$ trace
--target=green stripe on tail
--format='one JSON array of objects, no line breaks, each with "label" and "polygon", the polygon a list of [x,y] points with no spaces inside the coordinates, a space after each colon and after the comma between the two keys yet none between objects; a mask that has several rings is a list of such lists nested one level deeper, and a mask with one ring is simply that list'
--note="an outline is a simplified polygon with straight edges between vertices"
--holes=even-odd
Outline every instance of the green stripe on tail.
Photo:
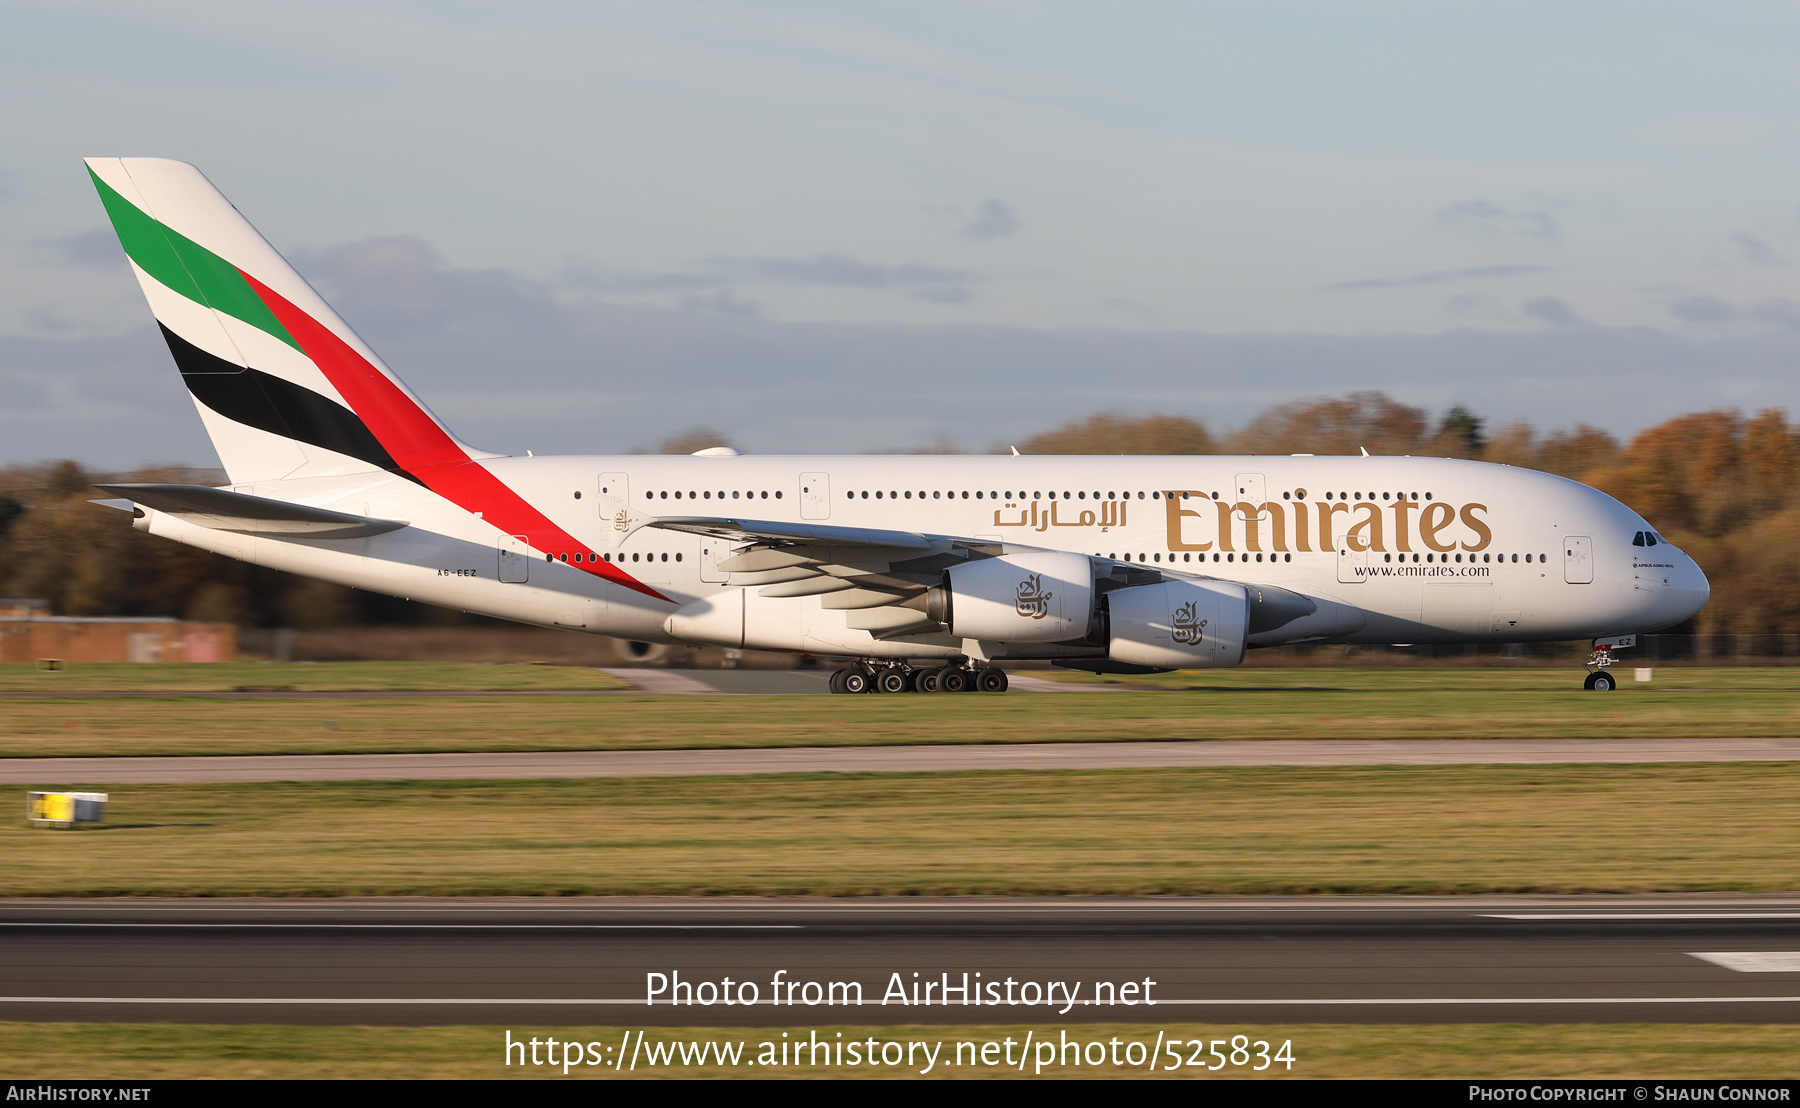
[{"label": "green stripe on tail", "polygon": [[299,351],[301,347],[231,263],[150,217],[88,170],[126,253],[139,267],[171,290],[269,333]]}]

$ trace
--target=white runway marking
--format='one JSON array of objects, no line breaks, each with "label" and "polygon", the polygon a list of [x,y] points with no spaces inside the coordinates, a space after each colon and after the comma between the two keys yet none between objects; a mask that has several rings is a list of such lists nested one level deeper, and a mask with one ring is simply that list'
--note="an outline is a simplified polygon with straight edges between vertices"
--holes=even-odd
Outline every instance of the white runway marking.
[{"label": "white runway marking", "polygon": [[1750,951],[1746,952],[1691,952],[1692,957],[1704,960],[1738,972],[1800,972],[1800,951]]}]

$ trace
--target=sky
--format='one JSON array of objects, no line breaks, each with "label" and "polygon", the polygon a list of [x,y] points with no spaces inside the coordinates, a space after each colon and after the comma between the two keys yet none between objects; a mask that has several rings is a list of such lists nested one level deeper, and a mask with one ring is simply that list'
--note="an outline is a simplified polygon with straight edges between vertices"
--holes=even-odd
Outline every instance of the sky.
[{"label": "sky", "polygon": [[83,155],[160,155],[195,162],[467,442],[507,453],[621,452],[702,425],[757,453],[902,451],[945,441],[981,451],[1096,411],[1185,414],[1225,431],[1280,401],[1374,387],[1435,412],[1462,402],[1495,423],[1595,424],[1622,435],[1692,409],[1800,407],[1800,66],[1800,5],[1778,4],[1461,2],[901,3],[125,3],[0,3],[0,465],[69,455],[103,467],[214,459],[79,162]]}]

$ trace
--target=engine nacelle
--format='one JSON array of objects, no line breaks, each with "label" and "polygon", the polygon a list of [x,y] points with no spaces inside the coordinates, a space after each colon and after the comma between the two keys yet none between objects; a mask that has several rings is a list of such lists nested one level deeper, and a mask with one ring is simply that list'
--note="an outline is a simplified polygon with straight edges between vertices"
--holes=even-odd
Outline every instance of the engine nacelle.
[{"label": "engine nacelle", "polygon": [[1094,606],[1093,570],[1087,555],[1059,552],[1023,552],[968,562],[948,570],[947,620],[954,636],[997,642],[1054,642],[1084,638],[1088,633]]},{"label": "engine nacelle", "polygon": [[1159,583],[1129,587],[1108,593],[1111,636],[1108,657],[1120,662],[1160,668],[1206,668],[1239,665],[1245,653],[1250,600],[1244,586],[1228,582],[1166,580]]}]

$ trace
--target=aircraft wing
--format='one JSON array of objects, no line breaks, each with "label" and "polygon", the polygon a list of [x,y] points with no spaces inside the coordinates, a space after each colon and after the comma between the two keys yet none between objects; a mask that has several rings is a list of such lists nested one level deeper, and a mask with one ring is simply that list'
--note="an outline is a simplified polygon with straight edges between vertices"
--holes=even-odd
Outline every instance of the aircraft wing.
[{"label": "aircraft wing", "polygon": [[354,538],[381,534],[408,526],[408,521],[379,519],[202,486],[171,484],[108,484],[94,486],[137,504],[172,515],[199,526],[244,534],[289,538]]},{"label": "aircraft wing", "polygon": [[721,517],[658,517],[644,525],[745,542],[768,543],[797,543],[925,550],[933,547],[933,540],[915,533],[889,530],[841,527],[817,524],[763,521]]},{"label": "aircraft wing", "polygon": [[883,638],[940,630],[940,625],[926,615],[926,591],[942,581],[944,570],[973,558],[1002,554],[1006,544],[963,538],[890,530],[720,517],[662,517],[645,521],[642,526],[687,532],[723,541],[714,564],[731,585],[757,589],[765,598],[820,595],[823,608],[846,610],[848,625]]}]

